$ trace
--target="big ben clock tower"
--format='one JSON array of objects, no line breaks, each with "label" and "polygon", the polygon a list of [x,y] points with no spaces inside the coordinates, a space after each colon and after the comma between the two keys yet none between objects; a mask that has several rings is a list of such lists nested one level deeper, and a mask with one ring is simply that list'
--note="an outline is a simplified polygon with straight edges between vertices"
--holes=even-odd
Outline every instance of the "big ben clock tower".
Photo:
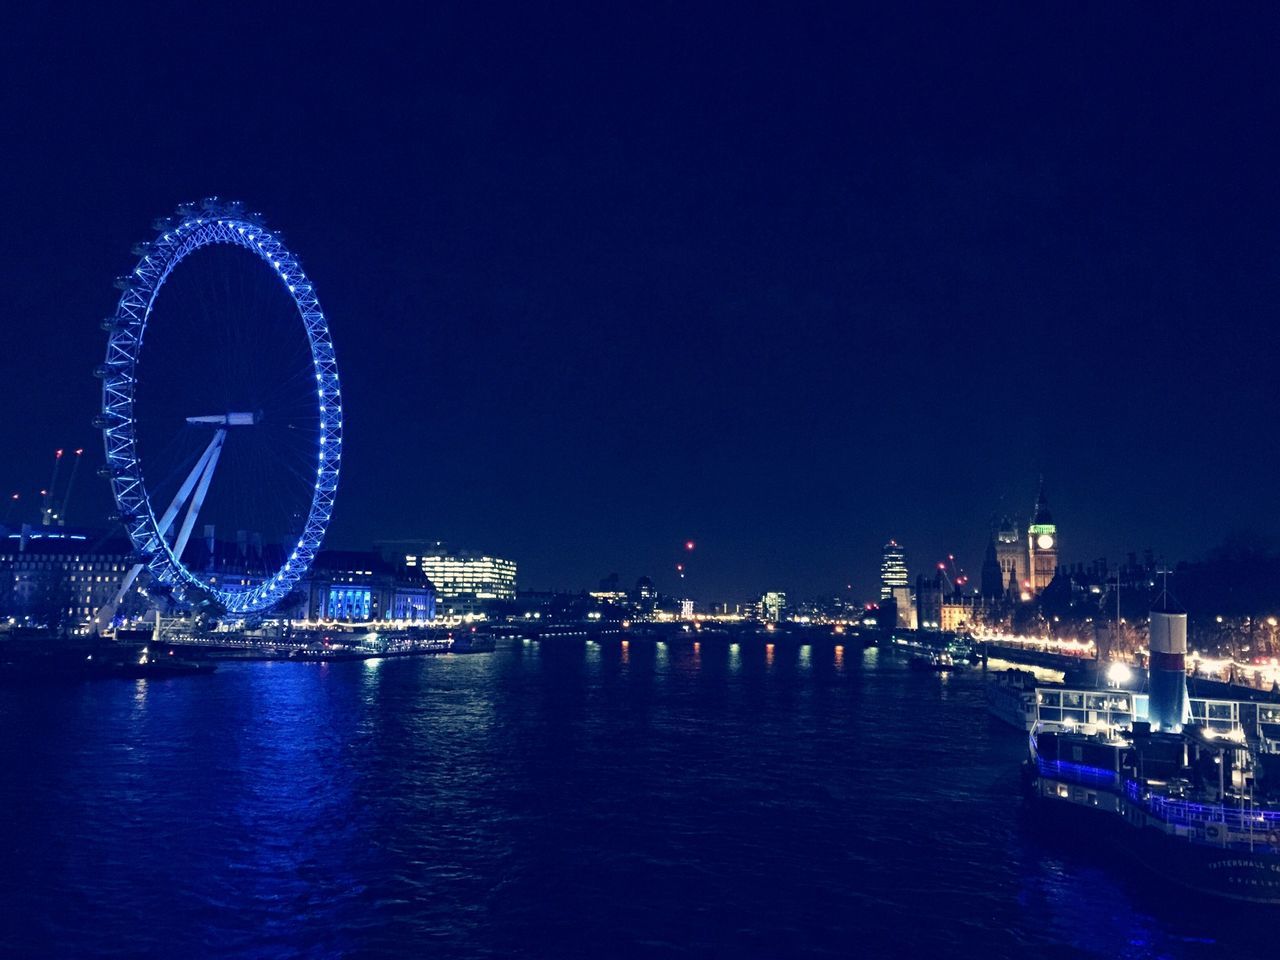
[{"label": "big ben clock tower", "polygon": [[1056,574],[1058,563],[1058,541],[1056,527],[1047,506],[1042,478],[1028,534],[1028,541],[1031,593],[1038,596],[1052,580]]}]

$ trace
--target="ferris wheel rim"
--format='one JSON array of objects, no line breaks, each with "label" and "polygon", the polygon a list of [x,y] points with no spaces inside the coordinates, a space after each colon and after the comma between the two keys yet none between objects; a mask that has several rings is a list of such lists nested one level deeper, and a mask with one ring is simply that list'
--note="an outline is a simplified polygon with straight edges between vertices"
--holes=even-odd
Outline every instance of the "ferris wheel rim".
[{"label": "ferris wheel rim", "polygon": [[[197,208],[194,204],[179,206],[177,216],[156,221],[157,237],[134,248],[140,258],[131,273],[116,282],[122,291],[114,315],[104,322],[109,331],[106,360],[97,370],[103,381],[101,422],[108,474],[119,517],[142,564],[150,571],[154,581],[171,587],[184,599],[194,589],[214,599],[231,614],[264,613],[284,598],[307,573],[327,531],[332,514],[341,459],[342,431],[342,397],[331,335],[313,285],[278,233],[267,228],[258,214],[245,214],[239,204],[208,199]],[[316,447],[316,474],[306,519],[297,541],[285,552],[280,568],[259,583],[244,589],[226,589],[196,574],[177,556],[160,529],[146,485],[138,450],[134,405],[140,349],[158,294],[171,274],[191,253],[216,244],[239,247],[256,255],[275,273],[291,298],[306,333],[316,380],[316,403],[320,424]]]}]

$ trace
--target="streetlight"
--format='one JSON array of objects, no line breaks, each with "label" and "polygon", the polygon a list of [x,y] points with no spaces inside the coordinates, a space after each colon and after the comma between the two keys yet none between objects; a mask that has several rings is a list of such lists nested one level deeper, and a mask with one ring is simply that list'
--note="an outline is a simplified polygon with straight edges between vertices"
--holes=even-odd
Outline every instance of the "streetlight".
[{"label": "streetlight", "polygon": [[1117,661],[1112,663],[1108,666],[1106,675],[1109,682],[1116,687],[1122,687],[1132,679],[1132,670],[1128,665],[1122,662]]}]

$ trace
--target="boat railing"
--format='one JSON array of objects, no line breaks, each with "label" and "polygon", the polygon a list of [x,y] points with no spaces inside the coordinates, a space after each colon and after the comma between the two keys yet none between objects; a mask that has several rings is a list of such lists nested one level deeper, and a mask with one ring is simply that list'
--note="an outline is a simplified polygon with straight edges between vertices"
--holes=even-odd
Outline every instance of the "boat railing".
[{"label": "boat railing", "polygon": [[1231,830],[1243,833],[1280,833],[1280,811],[1260,810],[1255,807],[1235,808],[1225,803],[1207,804],[1168,798],[1144,789],[1139,782],[1131,779],[1125,781],[1125,791],[1130,800],[1140,805],[1155,817],[1167,823],[1191,827],[1197,827],[1212,824],[1220,824]]},{"label": "boat railing", "polygon": [[1042,776],[1047,776],[1082,785],[1113,789],[1119,786],[1119,776],[1116,772],[1093,766],[1067,761],[1053,760],[1042,757],[1037,757],[1038,770]]}]

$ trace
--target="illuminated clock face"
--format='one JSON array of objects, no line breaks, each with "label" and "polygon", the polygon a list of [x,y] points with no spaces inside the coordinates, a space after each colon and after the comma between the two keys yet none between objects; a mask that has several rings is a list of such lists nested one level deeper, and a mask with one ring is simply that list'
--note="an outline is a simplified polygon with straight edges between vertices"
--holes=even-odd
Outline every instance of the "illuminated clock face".
[{"label": "illuminated clock face", "polygon": [[1054,538],[1048,534],[1042,534],[1037,537],[1036,543],[1037,547],[1043,550],[1051,549],[1054,545]]}]

